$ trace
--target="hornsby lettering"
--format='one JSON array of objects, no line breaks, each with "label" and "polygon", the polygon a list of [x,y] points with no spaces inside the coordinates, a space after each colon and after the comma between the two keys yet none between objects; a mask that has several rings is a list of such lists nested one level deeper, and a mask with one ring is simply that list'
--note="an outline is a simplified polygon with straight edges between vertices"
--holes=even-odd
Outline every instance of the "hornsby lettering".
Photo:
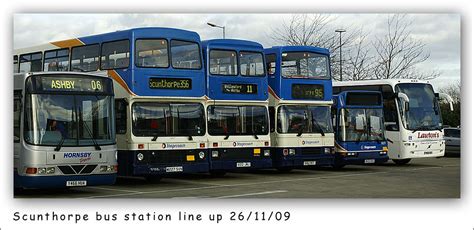
[{"label": "hornsby lettering", "polygon": [[418,133],[418,138],[439,138],[439,133]]},{"label": "hornsby lettering", "polygon": [[75,87],[75,81],[67,80],[51,80],[51,88],[58,89],[74,89]]},{"label": "hornsby lettering", "polygon": [[64,153],[64,158],[87,158],[91,156],[91,153],[89,152],[80,152],[74,153],[74,152],[72,153]]}]

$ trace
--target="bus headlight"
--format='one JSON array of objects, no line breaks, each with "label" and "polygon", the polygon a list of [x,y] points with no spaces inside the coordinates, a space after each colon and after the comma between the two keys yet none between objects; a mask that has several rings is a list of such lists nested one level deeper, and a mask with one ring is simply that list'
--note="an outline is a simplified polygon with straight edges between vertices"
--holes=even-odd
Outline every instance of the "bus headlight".
[{"label": "bus headlight", "polygon": [[100,172],[115,172],[117,171],[115,165],[104,165],[100,166]]},{"label": "bus headlight", "polygon": [[324,148],[324,153],[326,154],[330,154],[331,152],[331,148]]},{"label": "bus headlight", "polygon": [[38,168],[38,174],[46,174],[46,168]]},{"label": "bus headlight", "polygon": [[357,153],[353,152],[349,152],[348,151],[347,156],[357,156]]},{"label": "bus headlight", "polygon": [[217,158],[219,156],[219,152],[217,150],[213,150],[211,153],[212,157]]},{"label": "bus headlight", "polygon": [[205,153],[201,151],[200,153],[199,151],[199,157],[200,159],[204,159],[205,155]]},{"label": "bus headlight", "polygon": [[144,159],[144,155],[142,153],[138,153],[137,155],[137,159],[140,161],[142,161]]},{"label": "bus headlight", "polygon": [[270,150],[268,149],[266,150],[264,150],[264,156],[268,156],[266,157],[270,156]]},{"label": "bus headlight", "polygon": [[296,152],[295,149],[289,149],[289,155],[295,155]]},{"label": "bus headlight", "polygon": [[55,172],[55,167],[50,167],[46,168],[46,174],[54,174]]}]

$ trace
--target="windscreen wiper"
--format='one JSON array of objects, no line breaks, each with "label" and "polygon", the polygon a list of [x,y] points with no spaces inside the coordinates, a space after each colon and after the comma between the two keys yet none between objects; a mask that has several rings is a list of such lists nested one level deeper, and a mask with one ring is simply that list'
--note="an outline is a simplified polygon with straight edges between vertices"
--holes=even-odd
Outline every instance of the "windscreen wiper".
[{"label": "windscreen wiper", "polygon": [[317,128],[318,129],[320,134],[323,136],[325,136],[325,133],[322,128],[317,121],[316,123],[315,121],[315,124]]},{"label": "windscreen wiper", "polygon": [[297,137],[300,137],[302,134],[304,130],[304,126],[302,126],[299,130],[297,134]]},{"label": "windscreen wiper", "polygon": [[156,133],[155,134],[152,139],[151,141],[156,141],[159,135],[160,134]]},{"label": "windscreen wiper", "polygon": [[426,128],[430,128],[426,126],[421,126],[416,128],[411,132],[414,133],[418,131],[423,131],[428,129]]},{"label": "windscreen wiper", "polygon": [[64,137],[61,133],[61,139],[55,148],[54,151],[59,151],[62,147],[63,144],[66,138],[64,138]]},{"label": "windscreen wiper", "polygon": [[227,140],[230,136],[230,134],[228,132],[224,138],[224,140]]},{"label": "windscreen wiper", "polygon": [[86,122],[85,124],[84,120],[82,123],[83,125],[86,129],[86,130],[90,136],[92,140],[96,150],[101,150],[101,148],[94,137],[93,137],[92,133],[89,128],[87,124]]}]

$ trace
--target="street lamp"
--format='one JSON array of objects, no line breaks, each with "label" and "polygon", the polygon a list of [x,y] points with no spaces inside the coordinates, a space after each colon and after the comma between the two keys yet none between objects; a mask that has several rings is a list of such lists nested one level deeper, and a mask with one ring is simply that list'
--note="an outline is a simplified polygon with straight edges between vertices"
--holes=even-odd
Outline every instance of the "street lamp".
[{"label": "street lamp", "polygon": [[336,29],[335,32],[339,33],[340,41],[339,50],[340,48],[340,81],[343,81],[342,72],[342,33],[346,32],[346,30],[342,29]]},{"label": "street lamp", "polygon": [[215,27],[223,29],[223,39],[225,39],[225,26],[220,26],[209,22],[206,24],[212,27]]}]

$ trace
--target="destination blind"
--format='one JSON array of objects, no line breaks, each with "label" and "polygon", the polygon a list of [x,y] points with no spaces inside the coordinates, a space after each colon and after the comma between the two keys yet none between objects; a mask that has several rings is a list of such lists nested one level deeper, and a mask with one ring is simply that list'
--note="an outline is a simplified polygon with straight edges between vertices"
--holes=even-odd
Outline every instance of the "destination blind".
[{"label": "destination blind", "polygon": [[179,78],[150,78],[149,81],[149,88],[152,89],[175,89],[188,90],[192,89],[192,81],[191,79]]},{"label": "destination blind", "polygon": [[222,85],[222,91],[223,93],[234,94],[257,94],[257,85],[255,84],[239,84],[225,83],[223,84]]},{"label": "destination blind", "polygon": [[44,91],[59,91],[82,92],[104,92],[107,87],[104,82],[104,79],[96,78],[89,78],[85,77],[81,78],[63,77],[57,76],[46,76],[41,78],[41,89]]},{"label": "destination blind", "polygon": [[324,86],[319,84],[293,84],[292,87],[292,97],[295,99],[323,99],[324,97]]}]

